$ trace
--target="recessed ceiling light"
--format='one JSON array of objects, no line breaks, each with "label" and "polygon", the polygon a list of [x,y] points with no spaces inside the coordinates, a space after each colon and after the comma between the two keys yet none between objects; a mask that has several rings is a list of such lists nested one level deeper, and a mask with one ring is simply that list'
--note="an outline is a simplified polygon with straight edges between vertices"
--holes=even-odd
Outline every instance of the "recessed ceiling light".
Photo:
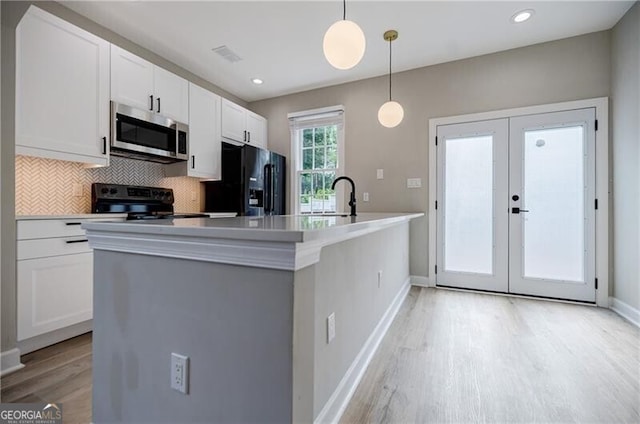
[{"label": "recessed ceiling light", "polygon": [[252,80],[251,80],[254,84],[259,85],[263,84],[263,80],[259,78],[252,78]]},{"label": "recessed ceiling light", "polygon": [[528,10],[523,10],[518,12],[511,17],[511,21],[514,23],[521,23],[526,21],[532,17],[535,12],[535,11],[531,9],[526,9]]}]

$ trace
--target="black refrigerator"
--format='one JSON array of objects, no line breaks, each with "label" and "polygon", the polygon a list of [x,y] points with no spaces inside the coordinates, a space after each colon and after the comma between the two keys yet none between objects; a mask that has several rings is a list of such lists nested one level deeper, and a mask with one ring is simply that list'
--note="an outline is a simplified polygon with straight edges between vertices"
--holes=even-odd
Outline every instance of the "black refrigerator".
[{"label": "black refrigerator", "polygon": [[205,182],[205,211],[210,212],[235,212],[239,215],[255,216],[268,215],[285,215],[285,178],[286,160],[284,156],[249,145],[238,145],[222,142],[222,180]]}]

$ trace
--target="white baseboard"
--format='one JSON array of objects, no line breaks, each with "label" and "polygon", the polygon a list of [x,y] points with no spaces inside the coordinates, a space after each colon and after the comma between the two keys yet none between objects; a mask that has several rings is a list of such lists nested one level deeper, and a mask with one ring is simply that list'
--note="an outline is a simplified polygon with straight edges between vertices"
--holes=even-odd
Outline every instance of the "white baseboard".
[{"label": "white baseboard", "polygon": [[322,410],[314,420],[314,424],[337,423],[340,419],[368,366],[373,356],[405,299],[411,286],[411,276],[403,284],[400,290],[367,340]]},{"label": "white baseboard", "polygon": [[20,369],[25,366],[20,362],[20,351],[18,348],[14,348],[0,353],[0,376],[3,377]]},{"label": "white baseboard", "polygon": [[609,297],[609,301],[610,309],[636,326],[640,328],[640,310],[637,309],[618,299],[614,297]]},{"label": "white baseboard", "polygon": [[412,276],[414,275],[410,276],[410,282],[412,286],[427,287],[431,287],[430,282],[428,277],[420,276]]},{"label": "white baseboard", "polygon": [[83,322],[67,327],[17,342],[17,346],[23,355],[60,342],[92,331],[93,325],[93,320],[88,320]]}]

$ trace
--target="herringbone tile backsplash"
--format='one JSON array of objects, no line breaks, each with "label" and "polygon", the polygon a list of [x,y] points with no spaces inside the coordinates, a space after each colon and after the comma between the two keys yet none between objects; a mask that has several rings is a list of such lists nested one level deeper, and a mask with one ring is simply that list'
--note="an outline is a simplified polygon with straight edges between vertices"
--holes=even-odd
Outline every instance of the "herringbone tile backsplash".
[{"label": "herringbone tile backsplash", "polygon": [[[170,188],[174,190],[175,201],[174,208],[176,212],[200,212],[201,194],[199,179],[187,177],[164,177],[163,165],[159,164],[117,157],[110,157],[110,167],[98,168],[86,168],[80,163],[25,156],[16,156],[16,215],[57,215],[91,213],[91,184],[95,182],[138,185]],[[73,184],[79,184],[82,188],[82,195],[78,197],[73,195]],[[190,200],[195,192],[195,201]]]}]

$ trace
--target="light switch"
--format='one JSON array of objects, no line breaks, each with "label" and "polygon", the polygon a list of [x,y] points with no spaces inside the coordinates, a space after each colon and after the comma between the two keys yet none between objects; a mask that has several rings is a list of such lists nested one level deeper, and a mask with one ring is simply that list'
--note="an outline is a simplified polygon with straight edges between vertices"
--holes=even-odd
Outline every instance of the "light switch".
[{"label": "light switch", "polygon": [[377,169],[377,179],[383,179],[384,177],[384,173],[383,169]]},{"label": "light switch", "polygon": [[420,188],[422,187],[421,178],[408,178],[407,181],[407,188]]}]

